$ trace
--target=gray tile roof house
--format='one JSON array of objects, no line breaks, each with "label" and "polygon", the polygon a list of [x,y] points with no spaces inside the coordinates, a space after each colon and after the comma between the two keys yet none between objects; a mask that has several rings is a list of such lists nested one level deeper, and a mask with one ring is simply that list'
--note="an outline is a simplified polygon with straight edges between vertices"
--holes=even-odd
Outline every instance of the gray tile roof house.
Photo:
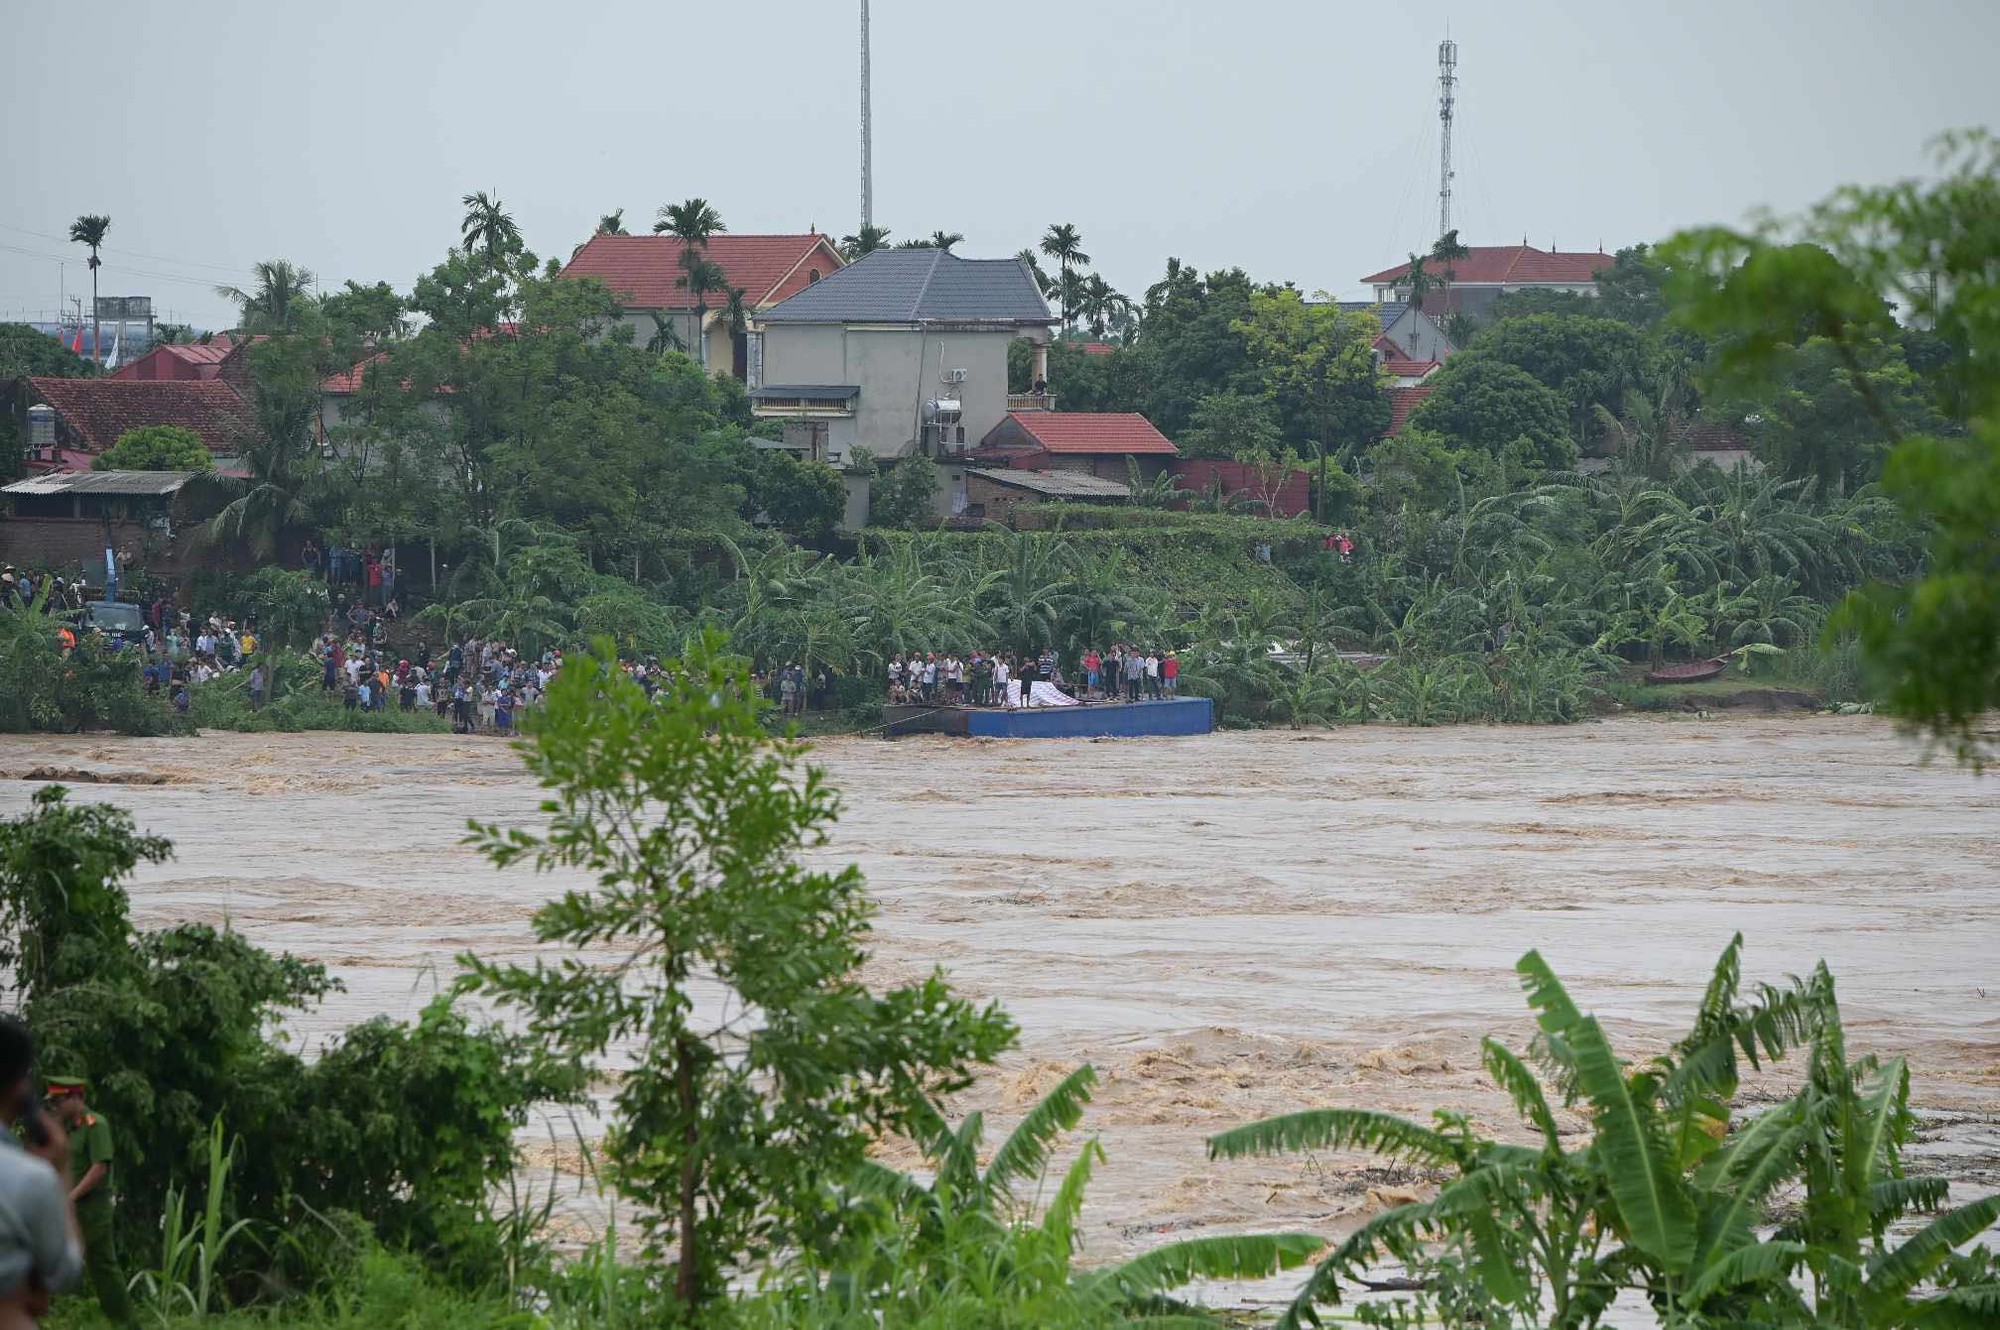
[{"label": "gray tile roof house", "polygon": [[1344,313],[1373,312],[1377,313],[1381,324],[1385,330],[1393,326],[1402,315],[1407,306],[1407,302],[1391,301],[1378,302],[1370,300],[1344,300],[1335,302]]},{"label": "gray tile roof house", "polygon": [[759,325],[862,323],[1045,326],[1056,322],[1031,273],[1018,258],[991,260],[964,259],[938,249],[894,249],[874,251],[795,295],[757,314]]}]

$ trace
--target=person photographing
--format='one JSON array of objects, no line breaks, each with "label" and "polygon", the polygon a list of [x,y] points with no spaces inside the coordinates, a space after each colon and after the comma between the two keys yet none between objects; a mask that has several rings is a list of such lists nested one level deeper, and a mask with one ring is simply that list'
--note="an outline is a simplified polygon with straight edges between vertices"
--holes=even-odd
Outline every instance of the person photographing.
[{"label": "person photographing", "polygon": [[[69,1167],[68,1141],[60,1123],[38,1104],[32,1085],[33,1039],[25,1024],[10,1016],[0,1016],[0,1120],[7,1130],[0,1130],[0,1330],[30,1330],[48,1307],[50,1295],[73,1285],[85,1269],[79,1223],[63,1180]],[[15,1133],[17,1125],[29,1141],[25,1147]]]},{"label": "person photographing", "polygon": [[87,1079],[77,1074],[47,1077],[47,1100],[68,1134],[69,1196],[83,1241],[86,1271],[103,1313],[115,1324],[123,1326],[135,1323],[125,1277],[116,1246],[113,1177],[114,1142],[111,1127],[104,1115],[86,1105]]}]

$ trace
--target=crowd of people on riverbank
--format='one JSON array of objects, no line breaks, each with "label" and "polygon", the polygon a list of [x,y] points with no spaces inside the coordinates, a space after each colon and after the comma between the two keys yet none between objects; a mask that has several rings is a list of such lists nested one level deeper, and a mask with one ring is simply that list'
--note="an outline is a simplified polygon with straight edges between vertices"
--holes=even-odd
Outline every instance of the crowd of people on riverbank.
[{"label": "crowd of people on riverbank", "polygon": [[1018,705],[1033,696],[1033,684],[1043,681],[1082,701],[1161,700],[1177,696],[1181,664],[1175,651],[1116,643],[1107,650],[1085,649],[1073,676],[1065,670],[1055,651],[1045,649],[1038,654],[975,650],[969,653],[895,653],[886,664],[888,699],[891,704],[926,704],[988,707]]},{"label": "crowd of people on riverbank", "polygon": [[455,733],[513,733],[523,712],[538,706],[562,662],[561,651],[552,650],[530,659],[501,642],[473,639],[451,646],[442,657],[434,658],[427,644],[419,644],[410,655],[393,660],[353,632],[330,631],[316,640],[310,652],[321,668],[321,692],[339,695],[348,711],[429,711],[450,722]]}]

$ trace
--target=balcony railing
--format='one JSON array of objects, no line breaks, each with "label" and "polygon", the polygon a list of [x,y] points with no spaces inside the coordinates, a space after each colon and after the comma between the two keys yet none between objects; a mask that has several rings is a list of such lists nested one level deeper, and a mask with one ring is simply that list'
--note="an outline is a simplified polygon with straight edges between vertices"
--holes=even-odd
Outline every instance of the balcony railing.
[{"label": "balcony railing", "polygon": [[1007,410],[1011,412],[1018,411],[1054,411],[1056,407],[1056,395],[1048,392],[1036,393],[1008,393],[1006,400]]}]

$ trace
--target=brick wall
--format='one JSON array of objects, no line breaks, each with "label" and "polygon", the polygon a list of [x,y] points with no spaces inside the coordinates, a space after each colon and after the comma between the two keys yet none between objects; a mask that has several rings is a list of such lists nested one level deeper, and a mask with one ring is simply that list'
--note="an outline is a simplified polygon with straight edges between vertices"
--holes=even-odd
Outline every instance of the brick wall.
[{"label": "brick wall", "polygon": [[[0,518],[0,561],[22,568],[51,571],[71,578],[88,568],[88,582],[94,586],[102,582],[106,528],[100,518]],[[119,556],[121,576],[142,577],[185,584],[194,572],[207,567],[247,573],[258,565],[244,551],[225,552],[199,542],[199,533],[191,527],[177,527],[170,543],[142,523],[120,520],[110,526],[111,544]]]}]

